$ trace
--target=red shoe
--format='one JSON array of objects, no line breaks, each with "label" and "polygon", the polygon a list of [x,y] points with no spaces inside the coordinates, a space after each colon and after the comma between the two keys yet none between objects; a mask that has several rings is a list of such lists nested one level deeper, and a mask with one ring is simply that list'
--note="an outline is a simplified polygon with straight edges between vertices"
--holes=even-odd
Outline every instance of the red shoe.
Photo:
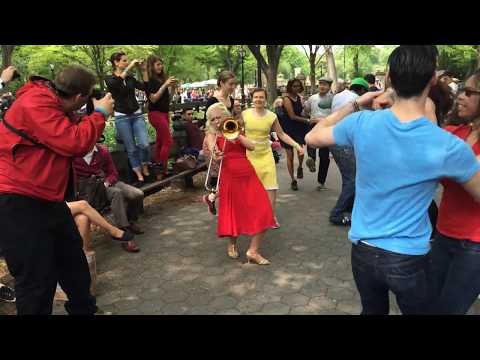
[{"label": "red shoe", "polygon": [[208,195],[204,195],[203,198],[203,202],[208,205],[208,209],[210,214],[215,215],[216,215],[217,212],[216,211],[215,202],[210,201],[208,197]]},{"label": "red shoe", "polygon": [[137,253],[141,250],[140,249],[136,244],[134,241],[130,241],[126,243],[122,243],[122,247],[125,251],[133,253]]},{"label": "red shoe", "polygon": [[274,218],[275,224],[272,228],[273,229],[279,229],[280,227],[280,225],[276,217]]}]

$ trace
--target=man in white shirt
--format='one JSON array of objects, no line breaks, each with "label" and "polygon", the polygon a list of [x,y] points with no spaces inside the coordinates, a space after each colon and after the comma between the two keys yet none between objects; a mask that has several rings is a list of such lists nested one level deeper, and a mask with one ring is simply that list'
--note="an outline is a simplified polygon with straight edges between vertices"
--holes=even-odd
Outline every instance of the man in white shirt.
[{"label": "man in white shirt", "polygon": [[[321,77],[319,80],[318,89],[318,93],[313,95],[305,102],[304,109],[305,115],[310,116],[310,120],[324,118],[329,115],[330,115],[333,96],[330,91],[332,82],[332,80],[326,77]],[[319,158],[319,166],[317,180],[319,184],[316,190],[326,190],[325,183],[328,171],[330,161],[329,156],[329,147],[318,148]],[[312,173],[316,171],[316,157],[317,149],[309,147],[307,147],[308,157],[306,164]],[[310,126],[313,128],[314,124]]]}]

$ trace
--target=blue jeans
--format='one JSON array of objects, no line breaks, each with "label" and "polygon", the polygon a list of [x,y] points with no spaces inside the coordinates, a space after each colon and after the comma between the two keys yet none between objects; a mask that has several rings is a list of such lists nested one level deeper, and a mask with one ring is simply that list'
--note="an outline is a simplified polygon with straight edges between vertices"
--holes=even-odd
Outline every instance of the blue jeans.
[{"label": "blue jeans", "polygon": [[[117,116],[115,118],[115,123],[117,134],[122,141],[126,149],[130,164],[133,169],[139,169],[142,164],[150,163],[150,152],[147,132],[144,115],[142,114],[131,114],[133,115]],[[136,138],[137,144],[135,141]]]},{"label": "blue jeans", "polygon": [[468,240],[461,240],[448,237],[439,233],[438,232],[432,244],[431,257],[431,296],[432,306],[431,311],[435,314],[466,314],[477,298],[480,293],[480,243],[476,243]]},{"label": "blue jeans", "polygon": [[352,244],[351,260],[353,276],[361,298],[362,306],[362,315],[389,315],[389,290],[395,294],[398,306],[403,314],[425,314],[428,302],[428,255],[406,255],[395,253],[378,248],[363,244],[359,242],[358,245]]},{"label": "blue jeans", "polygon": [[343,212],[352,212],[355,194],[355,186],[356,164],[354,152],[352,147],[344,146],[331,146],[330,150],[338,167],[342,177],[342,188],[341,193],[334,208],[331,210],[330,217],[330,222],[340,222],[343,217]]}]

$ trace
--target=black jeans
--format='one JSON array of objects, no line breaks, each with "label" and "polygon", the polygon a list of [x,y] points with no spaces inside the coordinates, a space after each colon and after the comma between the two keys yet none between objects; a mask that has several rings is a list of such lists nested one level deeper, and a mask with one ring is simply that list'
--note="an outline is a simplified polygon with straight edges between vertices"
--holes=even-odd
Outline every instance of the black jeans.
[{"label": "black jeans", "polygon": [[[325,184],[328,172],[330,162],[330,158],[329,156],[330,152],[328,147],[318,148],[319,158],[319,167],[318,171],[317,180],[319,184]],[[316,161],[316,156],[317,150],[316,148],[312,148],[307,146],[308,157]]]},{"label": "black jeans", "polygon": [[94,298],[90,293],[90,285],[91,281],[88,264],[82,248],[82,240],[69,209],[65,202],[56,203],[38,200],[23,196],[10,194],[0,194],[0,228],[2,232],[0,239],[0,246],[3,250],[8,268],[15,281],[17,315],[51,315],[54,296],[58,282],[69,298],[64,307],[69,314],[94,314],[97,309]]},{"label": "black jeans", "polygon": [[431,298],[431,312],[434,314],[466,314],[477,298],[480,293],[480,244],[467,240],[454,239],[438,233],[437,234],[432,244],[431,257],[431,286],[430,290]]},{"label": "black jeans", "polygon": [[342,180],[342,186],[341,193],[334,208],[331,210],[330,217],[330,221],[336,223],[340,222],[343,217],[345,212],[351,212],[353,208],[355,195],[356,162],[353,148],[346,146],[332,146],[330,149],[341,174]]},{"label": "black jeans", "polygon": [[406,315],[415,314],[425,314],[428,298],[428,255],[416,256],[398,254],[360,243],[358,245],[352,244],[351,260],[354,279],[361,298],[362,306],[362,315],[389,315],[389,290],[395,294],[398,305],[402,313]]}]

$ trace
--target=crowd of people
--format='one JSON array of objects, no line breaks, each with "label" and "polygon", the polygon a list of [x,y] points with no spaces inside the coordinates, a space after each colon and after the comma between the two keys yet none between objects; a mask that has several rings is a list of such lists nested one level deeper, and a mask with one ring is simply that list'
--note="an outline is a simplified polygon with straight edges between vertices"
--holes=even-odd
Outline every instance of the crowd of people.
[{"label": "crowd of people", "polygon": [[[240,258],[237,243],[240,235],[252,236],[246,259],[258,265],[271,265],[259,250],[267,231],[281,226],[275,213],[275,203],[279,188],[272,142],[278,139],[285,151],[291,191],[299,191],[303,173],[304,156],[307,151],[306,167],[316,175],[317,191],[328,191],[327,182],[331,154],[341,174],[341,192],[329,217],[331,224],[351,227],[348,236],[352,243],[352,273],[362,301],[362,314],[389,314],[389,291],[394,293],[403,314],[466,314],[480,292],[480,101],[480,74],[478,70],[459,87],[450,72],[436,70],[438,53],[435,46],[402,46],[396,48],[389,57],[386,83],[381,87],[373,74],[353,79],[349,83],[324,77],[318,78],[318,93],[304,99],[304,86],[298,78],[288,81],[285,94],[274,102],[272,111],[268,110],[266,89],[258,88],[250,92],[252,107],[246,108],[235,98],[239,83],[231,71],[221,71],[216,90],[189,98],[205,95],[207,103],[205,127],[201,128],[193,123],[193,108],[182,109],[182,122],[188,136],[188,152],[194,151],[210,161],[205,200],[211,215],[217,215],[217,237],[228,239],[226,254],[233,259]],[[96,312],[95,299],[89,292],[90,278],[84,252],[91,251],[91,226],[102,228],[129,253],[141,251],[134,238],[143,233],[137,222],[142,212],[144,195],[139,188],[122,182],[108,149],[98,143],[108,118],[113,115],[118,138],[125,146],[130,166],[141,185],[149,174],[153,161],[161,170],[156,179],[161,180],[168,176],[167,163],[173,140],[170,131],[169,101],[184,96],[178,90],[176,77],[166,75],[162,59],[153,55],[142,61],[129,61],[126,53],[118,52],[111,55],[112,74],[105,79],[109,93],[100,100],[92,99],[94,110],[80,119],[76,113],[90,98],[95,82],[94,75],[79,66],[66,66],[52,81],[35,76],[16,93],[16,100],[4,115],[0,131],[0,167],[6,171],[0,173],[0,225],[4,230],[0,245],[15,283],[15,291],[0,284],[0,293],[17,304],[18,314],[50,314],[57,281],[70,299],[65,306],[70,314],[92,314]],[[151,155],[139,92],[144,92],[149,121],[156,130],[156,145]],[[2,74],[2,88],[11,80],[14,68],[8,68]],[[441,204],[437,205],[434,200],[439,182],[444,188]],[[113,225],[100,212],[106,207],[112,208]],[[237,126],[232,137],[225,128],[227,121]],[[137,79],[129,73],[136,67],[141,70],[142,79]]]}]

